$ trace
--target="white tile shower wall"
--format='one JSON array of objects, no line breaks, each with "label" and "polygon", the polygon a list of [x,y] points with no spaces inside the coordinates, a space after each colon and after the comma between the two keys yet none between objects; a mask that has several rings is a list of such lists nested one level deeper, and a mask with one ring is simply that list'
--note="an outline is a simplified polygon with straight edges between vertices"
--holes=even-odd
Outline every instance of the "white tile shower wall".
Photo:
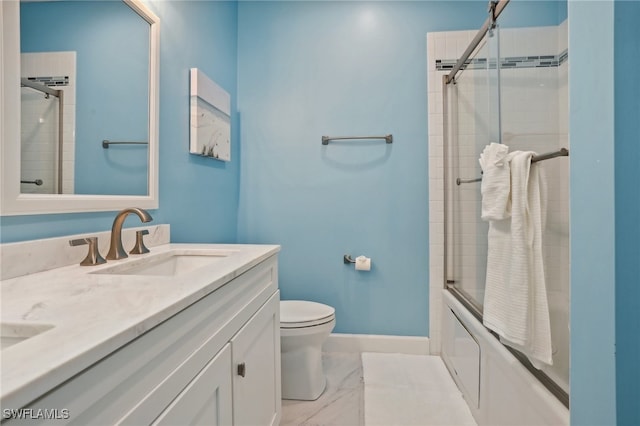
[{"label": "white tile shower wall", "polygon": [[[567,61],[559,67],[506,70],[502,73],[503,142],[513,149],[533,150],[540,152],[554,151],[567,144],[567,85]],[[477,31],[467,31],[432,33],[427,35],[429,129],[430,205],[430,338],[432,354],[438,354],[441,349],[441,289],[446,278],[444,268],[444,193],[442,78],[447,72],[435,69],[435,59],[456,59],[464,50]],[[568,253],[568,160],[563,158],[545,162],[549,181],[549,210],[547,228],[546,257],[550,295],[554,305],[561,304],[560,308],[552,310],[565,314],[552,314],[553,328],[560,329],[567,326],[567,318],[553,318],[568,315],[569,258]],[[469,184],[456,188],[460,203],[457,216],[460,228],[456,233],[457,240],[449,248],[458,263],[456,271],[466,282],[484,283],[486,262],[486,239],[487,225],[479,221],[480,209],[479,184]],[[567,48],[566,21],[558,27],[542,27],[500,31],[501,56],[555,55]],[[483,137],[487,130],[474,124],[475,120],[468,120],[469,124],[459,126],[458,172],[463,177],[477,177],[479,170],[477,159],[479,152],[486,143],[478,143],[477,138]],[[458,93],[464,101],[459,108],[458,117],[473,115],[474,104],[487,95],[475,84],[464,84]],[[568,338],[566,344],[557,351],[568,351]],[[481,286],[477,295],[482,300]],[[451,183],[458,176],[449,176]],[[562,332],[552,334],[562,337]]]},{"label": "white tile shower wall", "polygon": [[[41,178],[45,183],[41,186],[21,184],[21,192],[55,193],[57,178],[57,170],[54,159],[57,158],[57,148],[54,144],[58,137],[58,127],[57,108],[53,102],[42,102],[42,95],[37,92],[25,89],[23,93],[22,114],[22,149],[21,168],[24,178],[32,179]],[[67,86],[55,87],[64,90],[63,145],[63,179],[62,184],[64,193],[74,193],[75,131],[75,96],[76,52],[44,52],[42,53],[27,53],[21,54],[21,77],[53,76],[69,76],[69,82]]]},{"label": "white tile shower wall", "polygon": [[500,29],[500,44],[501,56],[506,57],[514,56],[541,55],[557,54],[558,38],[558,26],[547,26],[543,27],[537,27],[510,29]]}]

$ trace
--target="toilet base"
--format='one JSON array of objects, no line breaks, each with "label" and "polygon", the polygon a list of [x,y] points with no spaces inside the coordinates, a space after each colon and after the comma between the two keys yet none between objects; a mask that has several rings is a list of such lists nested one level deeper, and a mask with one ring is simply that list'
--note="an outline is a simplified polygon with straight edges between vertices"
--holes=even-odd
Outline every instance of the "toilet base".
[{"label": "toilet base", "polygon": [[[335,326],[334,309],[320,304],[330,313],[329,317],[313,318],[305,318],[303,314],[300,319],[296,321],[291,320],[287,321],[281,321],[280,333],[281,339],[281,389],[282,399],[305,400],[310,401],[318,399],[325,389],[327,381],[323,371],[322,352],[322,345]],[[319,304],[310,304],[315,307]]]},{"label": "toilet base", "polygon": [[326,378],[323,371],[321,349],[312,347],[307,347],[296,350],[281,353],[282,369],[281,368],[282,380],[282,399],[301,400],[316,400],[321,396],[326,387]]}]

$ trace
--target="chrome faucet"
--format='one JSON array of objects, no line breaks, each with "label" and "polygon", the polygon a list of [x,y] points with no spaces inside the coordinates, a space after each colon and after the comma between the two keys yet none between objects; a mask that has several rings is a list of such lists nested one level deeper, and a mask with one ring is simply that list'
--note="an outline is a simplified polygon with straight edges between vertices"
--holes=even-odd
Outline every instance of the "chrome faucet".
[{"label": "chrome faucet", "polygon": [[122,245],[122,226],[127,216],[131,213],[135,213],[143,223],[149,222],[153,219],[146,210],[139,208],[128,208],[119,212],[115,217],[112,228],[110,242],[110,248],[108,254],[106,255],[106,259],[111,260],[116,260],[129,257],[128,256]]}]

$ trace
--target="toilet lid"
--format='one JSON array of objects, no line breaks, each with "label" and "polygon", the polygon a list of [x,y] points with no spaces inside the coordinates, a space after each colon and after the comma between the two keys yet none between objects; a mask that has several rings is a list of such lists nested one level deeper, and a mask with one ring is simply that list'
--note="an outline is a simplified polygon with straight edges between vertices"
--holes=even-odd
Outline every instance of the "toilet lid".
[{"label": "toilet lid", "polygon": [[306,327],[325,323],[334,319],[335,313],[335,309],[330,306],[315,302],[292,300],[280,301],[280,319],[281,327],[289,328]]}]

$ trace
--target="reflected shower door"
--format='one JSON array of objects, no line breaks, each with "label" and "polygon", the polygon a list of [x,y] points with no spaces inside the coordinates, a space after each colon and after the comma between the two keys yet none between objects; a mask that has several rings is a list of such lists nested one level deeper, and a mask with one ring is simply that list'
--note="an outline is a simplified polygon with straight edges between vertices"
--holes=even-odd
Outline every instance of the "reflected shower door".
[{"label": "reflected shower door", "polygon": [[48,95],[28,87],[21,87],[21,182],[20,193],[54,194],[59,193],[58,181],[59,175],[59,98]]}]

